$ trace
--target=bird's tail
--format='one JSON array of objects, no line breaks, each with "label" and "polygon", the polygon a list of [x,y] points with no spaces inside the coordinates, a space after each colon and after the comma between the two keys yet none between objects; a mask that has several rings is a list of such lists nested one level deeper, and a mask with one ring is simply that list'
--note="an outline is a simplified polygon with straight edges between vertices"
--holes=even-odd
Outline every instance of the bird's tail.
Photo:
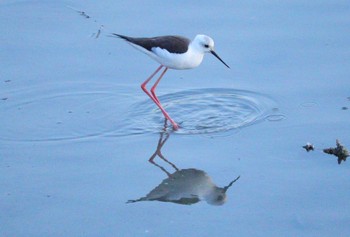
[{"label": "bird's tail", "polygon": [[119,34],[113,33],[112,33],[108,36],[113,37],[115,37],[123,39],[129,41],[129,37]]}]

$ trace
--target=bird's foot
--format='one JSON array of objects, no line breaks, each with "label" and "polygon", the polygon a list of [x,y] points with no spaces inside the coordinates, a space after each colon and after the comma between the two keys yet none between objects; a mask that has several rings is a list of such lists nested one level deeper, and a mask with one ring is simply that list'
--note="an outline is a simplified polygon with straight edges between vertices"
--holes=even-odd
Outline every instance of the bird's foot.
[{"label": "bird's foot", "polygon": [[168,120],[170,122],[172,126],[174,131],[177,131],[180,127],[176,122],[169,118],[170,119],[166,118],[165,119],[164,126],[164,130],[166,130],[168,126],[167,123]]},{"label": "bird's foot", "polygon": [[174,123],[173,126],[173,130],[176,131],[180,128],[178,124]]}]

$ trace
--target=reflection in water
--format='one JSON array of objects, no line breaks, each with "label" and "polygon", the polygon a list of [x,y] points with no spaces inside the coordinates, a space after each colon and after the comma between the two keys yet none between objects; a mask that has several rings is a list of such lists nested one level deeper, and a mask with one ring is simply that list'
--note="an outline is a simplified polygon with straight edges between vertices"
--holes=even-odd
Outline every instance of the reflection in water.
[{"label": "reflection in water", "polygon": [[[152,190],[144,197],[134,200],[130,200],[126,203],[132,203],[142,201],[154,201],[169,202],[186,205],[191,205],[203,200],[212,205],[221,205],[225,203],[227,190],[232,186],[232,184],[238,180],[240,176],[239,176],[225,187],[221,188],[215,185],[210,177],[204,171],[192,168],[186,169],[179,169],[171,162],[165,158],[161,151],[163,146],[169,138],[170,134],[165,128],[163,133],[161,132],[156,151],[154,153],[150,158],[149,162],[161,169],[168,177],[162,181],[159,185]],[[173,173],[168,172],[164,167],[156,163],[155,161],[156,155],[177,171]]]}]

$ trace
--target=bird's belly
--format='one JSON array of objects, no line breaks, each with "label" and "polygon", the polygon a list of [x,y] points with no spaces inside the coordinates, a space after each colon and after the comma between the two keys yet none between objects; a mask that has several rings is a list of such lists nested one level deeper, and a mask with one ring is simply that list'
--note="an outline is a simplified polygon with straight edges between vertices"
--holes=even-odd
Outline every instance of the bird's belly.
[{"label": "bird's belly", "polygon": [[159,63],[169,68],[174,69],[178,69],[178,70],[195,68],[195,67],[199,66],[203,59],[204,54],[192,54],[190,53],[176,54],[163,51],[161,52],[158,51],[155,58]]},{"label": "bird's belly", "polygon": [[203,59],[203,56],[201,55],[187,57],[183,55],[174,55],[171,60],[164,62],[166,64],[162,64],[165,66],[174,69],[179,69],[177,70],[185,69],[189,69],[194,68],[200,65]]}]

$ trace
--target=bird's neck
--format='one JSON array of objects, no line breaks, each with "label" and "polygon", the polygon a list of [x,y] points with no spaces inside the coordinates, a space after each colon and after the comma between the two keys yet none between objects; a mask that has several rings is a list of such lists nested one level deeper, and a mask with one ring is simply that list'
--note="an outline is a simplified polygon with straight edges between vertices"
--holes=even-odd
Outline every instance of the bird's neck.
[{"label": "bird's neck", "polygon": [[200,65],[203,59],[204,55],[205,54],[194,47],[189,47],[188,61],[191,65],[192,63],[191,68],[192,68],[196,67]]}]

